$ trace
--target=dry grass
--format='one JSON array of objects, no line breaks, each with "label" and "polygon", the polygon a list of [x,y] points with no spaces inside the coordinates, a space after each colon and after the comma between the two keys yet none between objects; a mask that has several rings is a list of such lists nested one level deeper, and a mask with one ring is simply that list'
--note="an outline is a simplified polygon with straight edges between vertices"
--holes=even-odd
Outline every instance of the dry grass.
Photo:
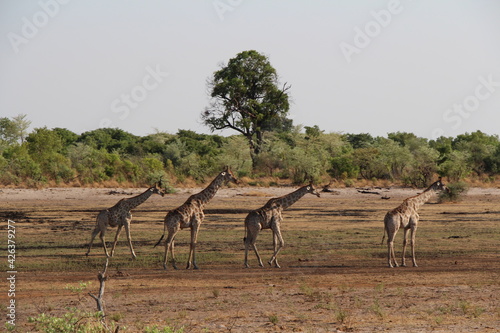
[{"label": "dry grass", "polygon": [[[228,189],[219,193],[207,207],[210,212],[201,228],[198,245],[198,271],[162,270],[163,247],[152,248],[163,231],[163,218],[167,210],[176,207],[188,197],[188,191],[160,198],[156,196],[133,212],[132,237],[138,258],[132,261],[123,232],[109,270],[110,280],[106,284],[105,305],[110,318],[130,332],[143,331],[143,327],[169,327],[186,332],[257,332],[278,331],[329,332],[337,330],[361,332],[386,331],[390,332],[465,331],[493,332],[500,329],[500,256],[499,193],[473,192],[460,203],[424,205],[421,209],[421,221],[417,234],[417,268],[386,269],[386,247],[380,245],[383,231],[382,220],[385,212],[416,191],[389,191],[390,200],[381,200],[380,196],[359,194],[355,191],[342,190],[340,195],[323,194],[320,199],[308,195],[285,212],[282,230],[286,245],[278,257],[283,269],[258,268],[254,254],[250,254],[251,269],[243,269],[243,221],[247,211],[261,206],[269,198],[262,196],[237,195],[255,191]],[[26,318],[42,313],[52,316],[62,316],[70,306],[87,311],[95,311],[95,301],[85,295],[98,289],[96,276],[104,260],[102,247],[98,238],[89,258],[84,255],[97,211],[114,204],[121,196],[107,195],[104,189],[74,191],[70,189],[2,193],[4,205],[0,216],[17,219],[19,290],[17,295],[20,332],[34,329]],[[184,230],[178,233],[176,248],[179,266],[183,268],[189,247],[189,232]],[[268,261],[273,249],[270,230],[263,230],[256,241],[264,261]],[[272,196],[292,190],[267,188],[261,191]],[[402,233],[397,235],[396,251],[401,252]],[[116,229],[109,229],[106,240],[112,241]],[[90,282],[85,291],[74,291]],[[6,295],[0,295],[0,301],[6,303]],[[0,237],[6,237],[3,227]],[[3,245],[0,251],[7,253]]]}]

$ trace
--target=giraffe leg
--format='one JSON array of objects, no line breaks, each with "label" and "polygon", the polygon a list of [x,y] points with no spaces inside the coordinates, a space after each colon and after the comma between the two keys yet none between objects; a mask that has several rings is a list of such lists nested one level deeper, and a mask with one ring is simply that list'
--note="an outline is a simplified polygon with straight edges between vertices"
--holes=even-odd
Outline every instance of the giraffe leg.
[{"label": "giraffe leg", "polygon": [[[274,263],[276,268],[280,268],[280,267],[276,259],[277,256],[281,249],[284,245],[284,243],[280,230],[278,223],[272,228],[274,236],[273,234],[274,251],[273,255],[269,261],[269,265],[272,265],[274,261]],[[277,244],[279,241],[279,245]]]},{"label": "giraffe leg", "polygon": [[244,227],[247,228],[247,235],[244,239],[245,251],[244,260],[244,264],[245,268],[249,268],[248,261],[248,253],[251,240],[251,236],[248,230],[247,226]]},{"label": "giraffe leg", "polygon": [[409,230],[409,228],[404,228],[403,233],[404,238],[403,239],[402,259],[402,263],[401,265],[402,267],[406,267],[405,259],[407,244],[407,238]]},{"label": "giraffe leg", "polygon": [[415,224],[415,226],[411,228],[411,241],[410,239],[411,244],[412,258],[413,267],[418,267],[416,262],[415,253],[415,239],[417,227]]},{"label": "giraffe leg", "polygon": [[399,266],[395,258],[394,246],[394,242],[393,240],[391,241],[388,240],[388,247],[389,267],[397,267]]},{"label": "giraffe leg", "polygon": [[91,250],[92,246],[94,240],[97,235],[98,233],[99,235],[100,230],[99,226],[96,226],[92,233],[88,248],[88,250],[86,254],[86,256],[88,256]]},{"label": "giraffe leg", "polygon": [[259,264],[260,267],[264,267],[264,265],[260,256],[258,252],[258,250],[255,243],[252,246],[255,253],[257,257]]},{"label": "giraffe leg", "polygon": [[[278,242],[279,242],[277,235],[274,232],[273,235],[273,251],[277,253]],[[280,268],[277,258],[276,256],[274,259],[274,261],[275,267]]]},{"label": "giraffe leg", "polygon": [[101,230],[100,234],[99,236],[103,245],[104,250],[106,257],[110,258],[110,254],[108,252],[105,239],[105,230]]},{"label": "giraffe leg", "polygon": [[187,264],[186,269],[190,268],[192,263],[194,269],[198,269],[196,262],[195,250],[196,250],[197,237],[199,229],[199,224],[194,224],[192,228],[191,229],[191,237],[190,250]]},{"label": "giraffe leg", "polygon": [[177,270],[178,269],[176,264],[175,253],[174,249],[175,239],[172,239],[171,246],[170,244],[170,249],[172,260],[172,264],[174,268],[175,269]]},{"label": "giraffe leg", "polygon": [[130,222],[128,219],[127,221],[124,226],[125,226],[125,229],[128,242],[129,248],[131,252],[133,259],[136,259],[136,255],[133,248],[131,239],[130,228]]},{"label": "giraffe leg", "polygon": [[244,264],[246,268],[249,268],[248,261],[248,252],[250,247],[252,247],[257,258],[259,263],[259,267],[264,267],[263,263],[257,249],[256,244],[257,237],[261,229],[261,225],[259,220],[253,215],[248,215],[245,221],[245,227],[247,231],[247,235],[245,241],[245,259]]},{"label": "giraffe leg", "polygon": [[387,233],[388,259],[388,267],[399,267],[395,258],[394,247],[394,240],[397,232],[399,228],[399,219],[397,222],[395,216],[391,215],[386,215],[384,222],[385,232]]},{"label": "giraffe leg", "polygon": [[255,245],[259,231],[257,230],[250,231],[250,229],[245,240],[245,267],[247,268],[251,267],[248,264],[248,248],[251,246],[259,262],[259,267],[264,267],[264,265],[257,249],[257,245]]},{"label": "giraffe leg", "polygon": [[113,257],[116,245],[123,226],[123,224],[119,224],[117,230],[115,237],[112,247],[110,255],[110,257]]},{"label": "giraffe leg", "polygon": [[96,219],[96,226],[93,231],[91,237],[87,253],[86,252],[87,257],[90,252],[93,242],[96,236],[100,233],[100,238],[103,244],[106,256],[109,257],[106,247],[104,239],[104,237],[108,224],[108,212],[109,211],[105,210],[99,213]]},{"label": "giraffe leg", "polygon": [[[173,257],[173,251],[172,249],[174,241],[175,236],[178,230],[178,227],[167,230],[168,231],[168,235],[165,244],[165,254],[163,266],[166,271],[167,267],[168,257],[168,252],[170,251]],[[174,269],[177,269],[175,261],[175,260],[174,256],[172,262]]]},{"label": "giraffe leg", "polygon": [[249,233],[247,237],[247,239],[245,243],[245,268],[249,268],[247,256],[248,252],[248,248],[251,246],[258,260],[259,265],[260,267],[264,267],[264,265],[258,251],[256,244],[257,234],[253,235]]}]

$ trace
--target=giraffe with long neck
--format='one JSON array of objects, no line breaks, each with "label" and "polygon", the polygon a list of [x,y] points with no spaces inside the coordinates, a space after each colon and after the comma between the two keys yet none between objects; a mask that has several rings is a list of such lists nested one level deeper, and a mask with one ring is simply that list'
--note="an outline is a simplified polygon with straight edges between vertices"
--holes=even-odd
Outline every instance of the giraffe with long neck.
[{"label": "giraffe with long neck", "polygon": [[[450,191],[442,182],[440,177],[439,180],[430,185],[429,187],[420,194],[406,199],[397,207],[386,214],[384,220],[384,237],[385,237],[386,232],[388,237],[387,241],[388,249],[388,267],[398,267],[398,263],[396,261],[394,250],[394,239],[399,228],[403,228],[404,233],[402,259],[402,266],[406,266],[405,259],[405,255],[407,244],[408,231],[411,231],[410,240],[413,266],[418,267],[416,262],[415,253],[415,239],[419,218],[418,209],[432,197],[436,192],[443,191]],[[384,239],[383,237],[382,244]]]},{"label": "giraffe with long neck", "polygon": [[256,255],[259,262],[259,266],[264,267],[256,246],[256,239],[261,229],[271,229],[273,233],[273,247],[274,251],[272,256],[268,263],[272,266],[273,262],[276,268],[280,268],[277,258],[278,253],[284,245],[283,238],[281,234],[280,226],[282,219],[282,211],[296,202],[306,194],[310,193],[320,197],[320,195],[311,184],[300,188],[292,193],[276,198],[272,198],[261,208],[251,211],[247,216],[245,220],[245,235],[244,239],[245,247],[245,256],[244,265],[248,269],[248,252],[250,247],[252,247]]},{"label": "giraffe with long neck", "polygon": [[[132,245],[130,231],[130,225],[132,218],[131,210],[142,204],[153,194],[157,194],[164,196],[165,192],[161,188],[161,179],[160,182],[149,188],[144,192],[136,196],[122,199],[111,208],[103,210],[98,214],[96,222],[96,227],[94,228],[86,255],[89,254],[94,240],[98,233],[102,242],[106,256],[107,257],[111,257],[113,256],[119,235],[123,227],[125,227],[128,243],[132,257],[136,259],[136,255]],[[105,235],[108,225],[112,227],[118,226],[111,251],[111,254],[108,253],[105,240]]]},{"label": "giraffe with long neck", "polygon": [[172,262],[174,269],[177,269],[174,251],[174,240],[179,229],[190,228],[191,236],[190,249],[186,269],[189,269],[192,264],[194,269],[198,269],[196,261],[195,251],[199,229],[204,218],[204,214],[203,210],[205,205],[211,200],[222,186],[230,181],[236,183],[238,182],[229,168],[227,166],[205,189],[198,193],[190,196],[184,204],[175,209],[168,212],[164,220],[164,231],[160,239],[155,246],[159,245],[164,237],[166,232],[168,232],[165,245],[165,253],[163,267],[167,269],[168,252],[170,252],[172,257]]}]

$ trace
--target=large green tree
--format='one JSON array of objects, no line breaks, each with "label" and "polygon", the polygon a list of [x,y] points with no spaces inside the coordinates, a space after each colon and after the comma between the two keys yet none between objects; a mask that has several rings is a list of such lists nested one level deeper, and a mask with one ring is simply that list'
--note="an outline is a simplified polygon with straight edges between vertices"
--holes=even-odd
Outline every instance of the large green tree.
[{"label": "large green tree", "polygon": [[240,52],[236,57],[229,60],[228,64],[214,73],[213,77],[208,80],[208,87],[211,98],[210,104],[202,114],[202,120],[212,131],[216,130],[231,129],[243,134],[247,139],[250,147],[252,159],[255,163],[255,158],[262,150],[264,142],[263,133],[274,124],[287,124],[286,116],[289,110],[289,99],[287,93],[291,86],[287,84],[280,85],[277,72],[271,65],[267,57],[254,50]]}]

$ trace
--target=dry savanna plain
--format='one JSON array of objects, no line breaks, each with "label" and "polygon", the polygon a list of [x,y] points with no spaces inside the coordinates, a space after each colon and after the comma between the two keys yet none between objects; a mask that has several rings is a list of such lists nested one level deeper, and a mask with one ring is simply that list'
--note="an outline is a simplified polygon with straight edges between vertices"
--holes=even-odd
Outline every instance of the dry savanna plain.
[{"label": "dry savanna plain", "polygon": [[[244,268],[243,222],[248,211],[260,207],[270,198],[292,192],[295,187],[225,187],[206,206],[206,216],[198,237],[197,256],[198,270],[184,270],[189,248],[190,231],[183,230],[178,233],[175,246],[179,270],[162,268],[164,246],[153,248],[163,232],[163,219],[167,211],[181,205],[189,195],[201,189],[180,189],[163,197],[155,195],[134,210],[131,231],[137,259],[132,259],[127,245],[125,233],[121,234],[114,257],[110,259],[103,298],[108,327],[124,332],[499,332],[500,326],[500,189],[471,188],[459,202],[437,203],[436,197],[420,208],[420,222],[416,237],[416,257],[419,267],[413,268],[408,257],[409,267],[388,268],[386,244],[381,245],[384,214],[399,205],[404,198],[420,193],[415,189],[388,188],[370,189],[374,193],[362,194],[354,188],[341,188],[332,193],[322,193],[320,198],[308,194],[284,212],[282,228],[285,245],[278,257],[282,269],[267,266],[272,250],[271,230],[262,230],[256,244],[267,267],[259,268],[254,252],[250,252],[250,269]],[[15,328],[2,323],[0,330],[9,329],[19,332],[45,331],[47,322],[75,322],[83,327],[99,321],[89,314],[97,311],[96,302],[88,293],[97,294],[100,286],[97,277],[105,262],[104,252],[98,236],[89,257],[84,255],[98,211],[113,206],[119,199],[141,193],[144,189],[47,188],[39,190],[17,189],[0,189],[0,247],[4,276],[8,270],[7,221],[14,220],[16,233]],[[6,308],[12,298],[8,296],[9,285],[4,277],[0,294],[2,317],[7,322]],[[403,233],[396,235],[396,254],[400,262]],[[117,230],[109,228],[105,239],[110,246]]]}]

